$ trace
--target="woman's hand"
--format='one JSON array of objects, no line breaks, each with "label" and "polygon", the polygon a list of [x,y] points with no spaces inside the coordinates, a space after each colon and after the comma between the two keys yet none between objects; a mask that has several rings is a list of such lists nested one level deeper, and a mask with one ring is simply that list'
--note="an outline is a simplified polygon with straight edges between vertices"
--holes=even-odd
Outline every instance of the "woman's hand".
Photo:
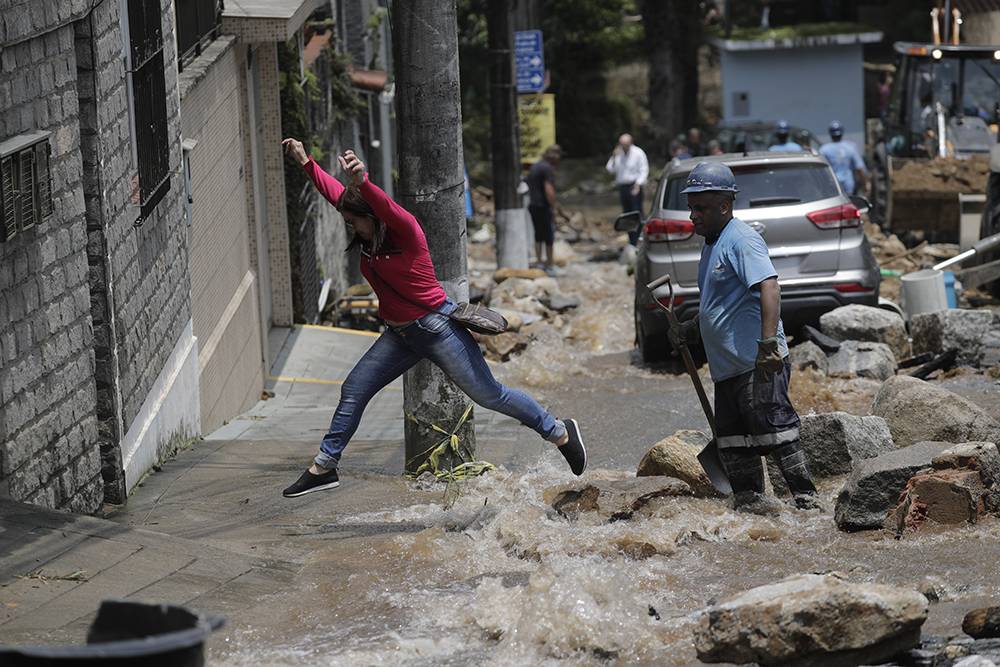
[{"label": "woman's hand", "polygon": [[348,173],[352,184],[358,186],[363,184],[366,171],[365,165],[360,159],[352,150],[347,149],[342,156],[337,157],[344,171]]},{"label": "woman's hand", "polygon": [[288,155],[294,159],[301,165],[308,163],[310,158],[306,152],[302,142],[294,138],[287,138],[282,141],[282,145],[287,155]]}]

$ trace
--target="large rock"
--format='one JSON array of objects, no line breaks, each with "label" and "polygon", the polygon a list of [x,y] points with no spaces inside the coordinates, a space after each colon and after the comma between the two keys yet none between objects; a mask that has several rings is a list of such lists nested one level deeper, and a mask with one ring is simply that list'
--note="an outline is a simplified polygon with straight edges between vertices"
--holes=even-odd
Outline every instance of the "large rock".
[{"label": "large rock", "polygon": [[956,443],[979,441],[1000,442],[1000,424],[976,405],[964,398],[928,382],[907,376],[899,376],[890,379],[884,383],[875,397],[871,410],[872,414],[886,418],[896,447],[904,447],[916,442],[932,440]]},{"label": "large rock", "polygon": [[513,356],[521,352],[526,348],[530,341],[529,337],[523,334],[508,331],[497,335],[487,336],[480,337],[486,348],[488,358],[494,361],[507,361]]},{"label": "large rock", "polygon": [[797,371],[809,369],[814,369],[825,374],[828,370],[828,359],[826,353],[817,345],[811,341],[806,341],[789,349],[789,359],[793,369]]},{"label": "large rock", "polygon": [[900,536],[907,530],[916,530],[928,525],[959,525],[978,522],[987,512],[987,498],[989,493],[978,471],[964,469],[923,470],[909,479],[897,506],[889,512],[885,521],[885,527]]},{"label": "large rock", "polygon": [[882,528],[888,512],[895,507],[910,478],[923,469],[930,467],[933,458],[953,445],[945,442],[922,442],[862,461],[856,466],[837,498],[834,516],[839,529],[850,531]]},{"label": "large rock", "polygon": [[837,308],[820,316],[820,327],[822,332],[842,341],[850,340],[885,343],[889,345],[897,359],[909,357],[910,345],[904,321],[899,315],[893,312],[870,306],[853,304]]},{"label": "large rock", "polygon": [[1000,606],[981,608],[968,612],[964,618],[962,626],[963,632],[976,639],[985,638],[1000,638]]},{"label": "large rock", "polygon": [[592,513],[601,520],[623,520],[644,509],[652,502],[659,498],[692,494],[691,488],[684,482],[678,479],[658,477],[647,477],[618,480],[601,480],[571,483],[548,488],[543,493],[543,499],[557,511],[570,519],[575,519],[586,513]]},{"label": "large rock", "polygon": [[[821,413],[801,416],[800,441],[807,458],[811,475],[814,479],[851,473],[856,462],[874,457],[895,449],[887,423],[883,418],[872,416],[857,416],[843,412]],[[772,457],[767,457],[768,475],[777,493],[787,493],[787,488],[777,466]]]},{"label": "large rock", "polygon": [[948,309],[931,313],[916,314],[911,320],[911,329],[914,355],[929,352],[937,354],[950,350],[957,350],[957,362],[961,365],[977,366],[983,363],[985,352],[989,349],[988,338],[992,330],[998,329],[997,316],[990,310],[980,310]]},{"label": "large rock", "polygon": [[680,479],[687,483],[697,496],[713,496],[718,495],[697,459],[698,454],[711,440],[705,433],[695,430],[681,430],[653,445],[640,462],[636,473],[638,477],[653,476],[665,476]]},{"label": "large rock", "polygon": [[926,621],[928,601],[917,591],[876,584],[853,584],[835,575],[804,574],[791,577],[780,582],[752,589],[740,595],[710,606],[701,616],[695,631],[695,645],[699,659],[704,662],[750,663],[804,667],[829,667],[879,663],[920,643],[920,627]]},{"label": "large rock", "polygon": [[884,343],[856,341],[843,341],[840,345],[840,349],[828,357],[828,374],[832,377],[854,378],[859,377],[883,380],[894,376],[896,368],[896,359],[890,347]]}]

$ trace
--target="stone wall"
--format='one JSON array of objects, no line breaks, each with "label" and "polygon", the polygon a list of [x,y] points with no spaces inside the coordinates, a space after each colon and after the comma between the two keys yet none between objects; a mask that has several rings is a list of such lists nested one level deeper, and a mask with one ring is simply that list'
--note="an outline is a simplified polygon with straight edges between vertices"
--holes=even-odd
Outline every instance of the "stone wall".
[{"label": "stone wall", "polygon": [[88,286],[87,238],[82,181],[83,176],[73,22],[81,17],[89,3],[70,1],[57,3],[25,2],[3,8],[0,35],[0,141],[36,130],[50,131],[50,166],[53,208],[50,218],[0,246],[0,495],[49,507],[89,513],[99,508],[103,497],[95,404],[93,337]]}]

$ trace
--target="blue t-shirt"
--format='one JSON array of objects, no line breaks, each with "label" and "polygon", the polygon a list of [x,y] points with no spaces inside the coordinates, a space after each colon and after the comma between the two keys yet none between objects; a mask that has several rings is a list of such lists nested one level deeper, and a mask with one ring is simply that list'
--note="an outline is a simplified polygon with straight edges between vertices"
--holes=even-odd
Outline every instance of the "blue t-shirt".
[{"label": "blue t-shirt", "polygon": [[768,150],[772,152],[800,152],[804,150],[801,145],[793,141],[787,141],[784,143],[771,145]]},{"label": "blue t-shirt", "polygon": [[[704,243],[699,266],[698,283],[700,292],[699,327],[713,381],[718,382],[754,370],[757,353],[757,342],[761,334],[760,291],[750,289],[766,279],[777,276],[763,238],[741,220],[733,218],[724,228],[714,243]],[[785,357],[788,351],[782,324],[779,318],[777,330],[780,354]]]},{"label": "blue t-shirt", "polygon": [[820,153],[830,164],[837,179],[848,196],[855,193],[854,170],[858,169],[866,171],[865,164],[854,143],[841,140],[841,141],[825,143],[820,149]]}]

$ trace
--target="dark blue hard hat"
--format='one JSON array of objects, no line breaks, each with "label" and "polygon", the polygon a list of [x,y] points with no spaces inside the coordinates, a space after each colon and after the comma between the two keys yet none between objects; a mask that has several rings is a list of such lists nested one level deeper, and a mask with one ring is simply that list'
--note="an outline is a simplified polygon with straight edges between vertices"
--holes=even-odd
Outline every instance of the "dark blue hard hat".
[{"label": "dark blue hard hat", "polygon": [[776,134],[788,134],[790,131],[790,127],[789,123],[785,120],[780,120],[776,123],[775,130]]},{"label": "dark blue hard hat", "polygon": [[700,162],[692,170],[688,176],[684,188],[680,193],[685,194],[714,191],[730,192],[735,193],[739,191],[732,170],[724,164],[719,162]]},{"label": "dark blue hard hat", "polygon": [[835,120],[830,123],[829,128],[829,133],[831,137],[839,137],[843,136],[844,132],[844,127],[839,121]]}]

